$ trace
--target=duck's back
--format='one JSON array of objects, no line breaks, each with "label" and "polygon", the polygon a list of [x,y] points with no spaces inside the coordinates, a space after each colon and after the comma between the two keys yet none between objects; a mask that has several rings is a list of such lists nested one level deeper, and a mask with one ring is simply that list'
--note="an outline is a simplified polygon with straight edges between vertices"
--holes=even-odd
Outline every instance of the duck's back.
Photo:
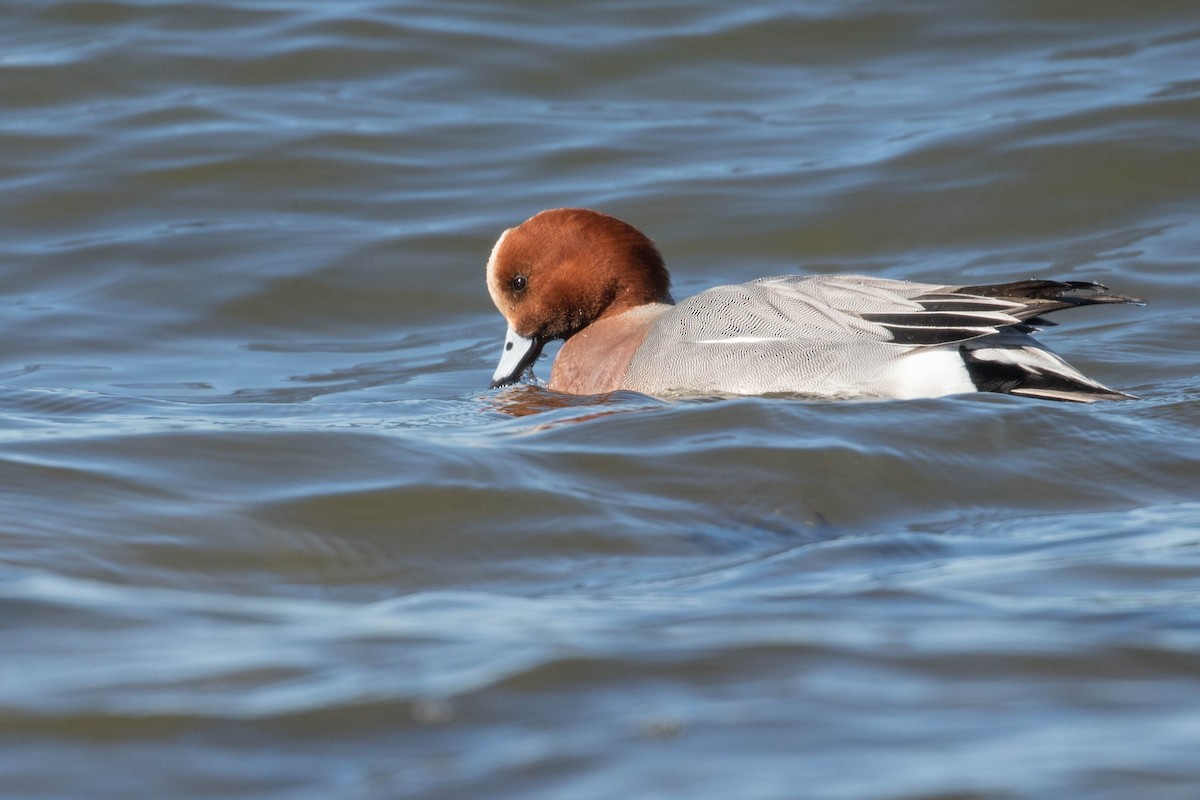
[{"label": "duck's back", "polygon": [[1043,315],[1078,306],[1143,302],[1135,298],[1109,294],[1106,287],[1090,282],[1030,280],[979,286],[943,286],[850,275],[831,276],[785,276],[708,290],[666,311],[652,325],[626,370],[623,387],[654,394],[697,393],[749,394],[790,393],[823,398],[917,398],[975,391],[990,391],[1077,402],[1133,398],[1085,376],[1028,334],[1050,323]]},{"label": "duck's back", "polygon": [[818,397],[895,396],[886,384],[898,359],[911,349],[896,344],[886,327],[862,315],[914,313],[923,309],[911,299],[946,289],[940,286],[850,275],[830,276],[784,276],[710,289],[674,305],[655,322],[628,367],[625,388],[656,394],[689,393],[763,394],[794,393]]}]

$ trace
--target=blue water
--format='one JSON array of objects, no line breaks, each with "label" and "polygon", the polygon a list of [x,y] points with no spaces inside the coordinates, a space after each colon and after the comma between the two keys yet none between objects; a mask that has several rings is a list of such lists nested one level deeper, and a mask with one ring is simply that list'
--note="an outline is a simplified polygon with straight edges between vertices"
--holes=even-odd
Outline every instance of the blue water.
[{"label": "blue water", "polygon": [[[19,798],[894,798],[1196,798],[1200,784],[1200,313],[1200,158],[1200,13],[1193,2],[651,3],[169,2],[30,0],[0,7],[0,797]],[[821,403],[773,398],[664,401],[629,393],[574,399],[532,385],[487,391],[505,328],[483,285],[484,262],[498,234],[541,208],[591,206],[628,220],[655,238],[672,271],[674,296],[770,274],[850,272],[969,285],[1036,277],[1100,281],[1151,304],[1072,311],[1042,339],[1086,373],[1143,400],[1081,406],[988,395],[888,403]]]}]

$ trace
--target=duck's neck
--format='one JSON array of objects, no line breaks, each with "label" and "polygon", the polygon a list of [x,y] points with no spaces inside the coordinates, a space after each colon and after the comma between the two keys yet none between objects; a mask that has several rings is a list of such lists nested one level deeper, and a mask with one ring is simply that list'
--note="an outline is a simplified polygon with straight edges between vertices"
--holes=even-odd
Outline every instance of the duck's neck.
[{"label": "duck's neck", "polygon": [[651,325],[671,306],[666,303],[653,303],[639,306],[617,314],[603,317],[567,339],[560,349],[552,369],[549,386],[552,390],[575,394],[597,394],[620,389],[629,364],[634,354],[645,338]]}]

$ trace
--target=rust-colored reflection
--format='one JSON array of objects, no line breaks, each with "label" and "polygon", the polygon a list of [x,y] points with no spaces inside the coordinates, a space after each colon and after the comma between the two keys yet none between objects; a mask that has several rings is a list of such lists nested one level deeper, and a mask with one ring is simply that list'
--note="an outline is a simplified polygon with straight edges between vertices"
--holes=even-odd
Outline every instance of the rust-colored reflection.
[{"label": "rust-colored reflection", "polygon": [[595,408],[596,412],[581,415],[564,421],[579,422],[613,414],[655,408],[661,405],[662,401],[631,391],[618,391],[595,395],[572,395],[526,384],[501,388],[486,399],[487,406],[492,410],[515,417],[524,417],[567,408]]}]

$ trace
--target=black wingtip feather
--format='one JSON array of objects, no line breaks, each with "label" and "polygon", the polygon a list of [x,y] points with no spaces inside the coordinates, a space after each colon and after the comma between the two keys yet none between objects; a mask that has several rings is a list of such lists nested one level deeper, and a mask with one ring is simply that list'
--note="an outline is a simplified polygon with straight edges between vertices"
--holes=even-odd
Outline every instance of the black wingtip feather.
[{"label": "black wingtip feather", "polygon": [[1008,283],[958,287],[957,294],[999,298],[1021,304],[1025,307],[1023,311],[1016,312],[1016,316],[1026,319],[1072,307],[1101,304],[1128,304],[1145,305],[1146,301],[1135,297],[1111,294],[1108,287],[1097,282],[1083,281],[1061,281],[1036,279]]}]

